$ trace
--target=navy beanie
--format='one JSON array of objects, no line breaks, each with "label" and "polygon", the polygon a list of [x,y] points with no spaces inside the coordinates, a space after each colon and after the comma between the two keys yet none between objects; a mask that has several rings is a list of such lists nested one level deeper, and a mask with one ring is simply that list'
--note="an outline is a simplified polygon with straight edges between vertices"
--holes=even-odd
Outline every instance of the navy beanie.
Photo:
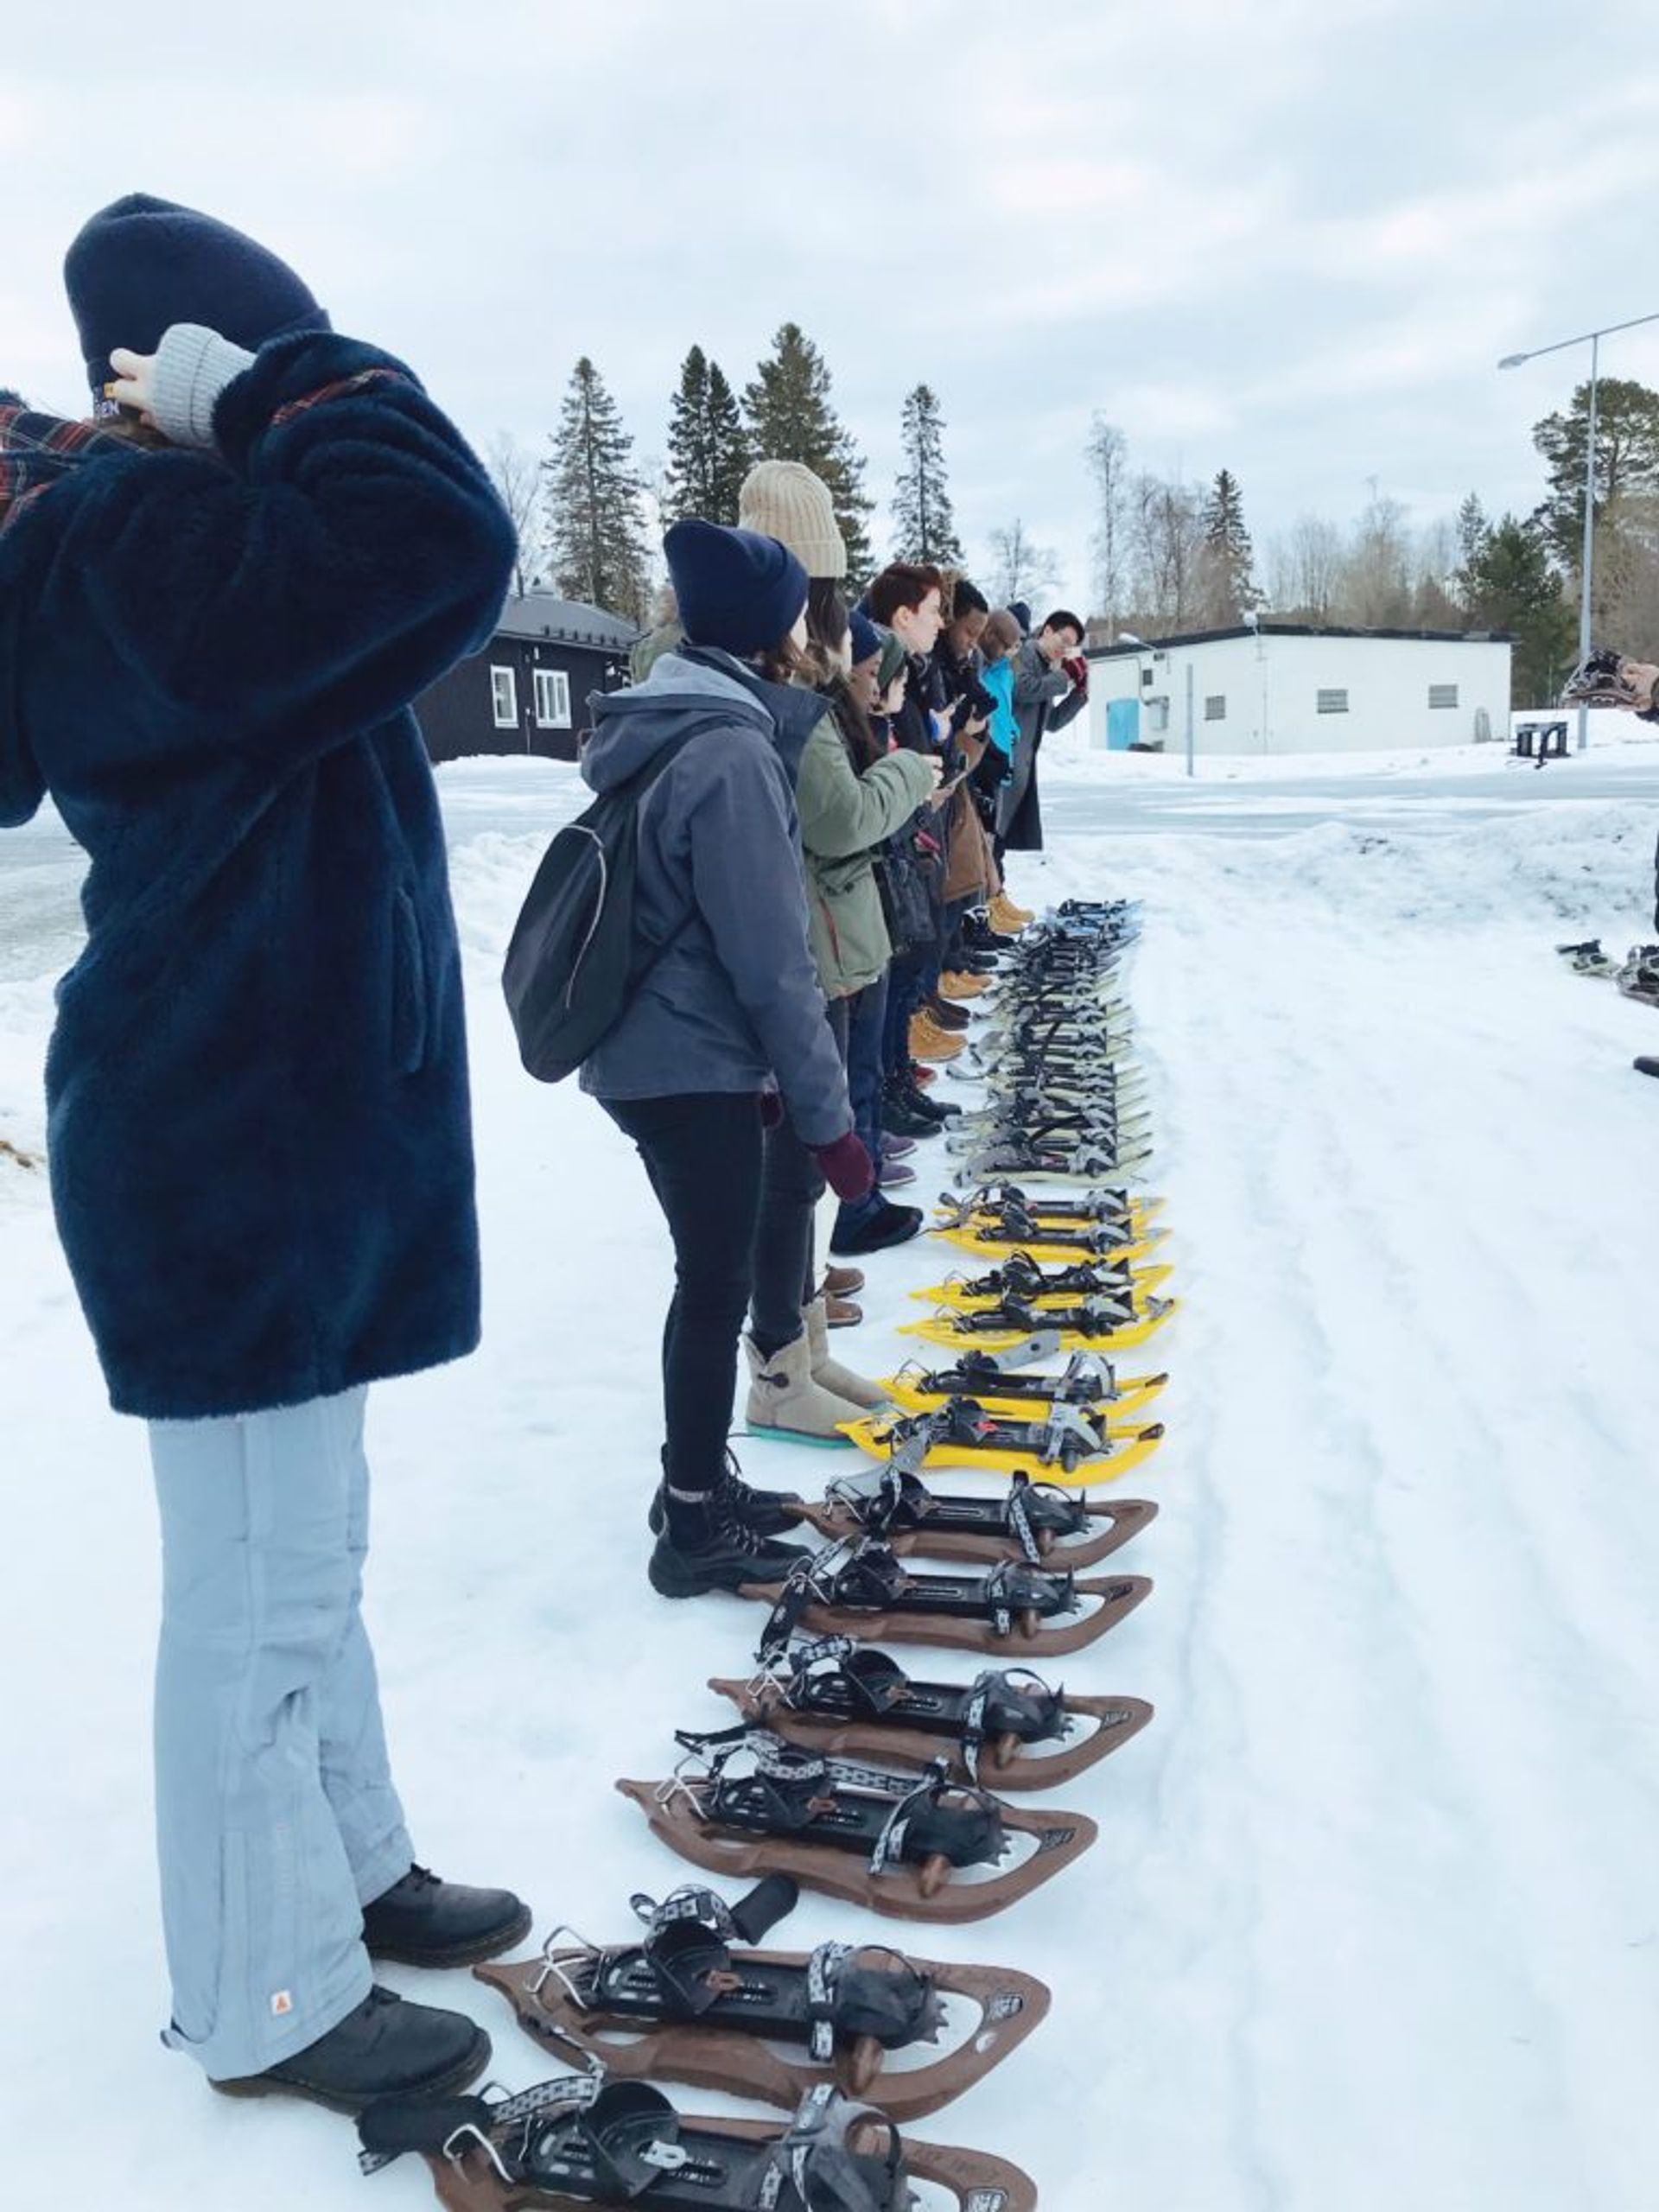
[{"label": "navy beanie", "polygon": [[92,387],[96,395],[112,377],[108,355],[116,346],[153,354],[168,327],[180,323],[200,324],[251,352],[283,333],[330,328],[328,319],[301,278],[267,248],[213,218],[152,196],[135,194],[118,200],[91,218],[71,245],[65,261],[65,280]]},{"label": "navy beanie", "polygon": [[883,632],[867,614],[855,608],[849,618],[851,664],[855,666],[879,656],[882,650]]},{"label": "navy beanie", "polygon": [[676,523],[664,536],[664,549],[683,630],[690,643],[721,648],[745,658],[785,638],[805,607],[810,583],[803,563],[777,539],[693,518]]},{"label": "navy beanie", "polygon": [[1027,603],[1017,601],[1011,601],[1007,609],[1019,625],[1023,636],[1029,639],[1032,629],[1032,616],[1030,608]]}]

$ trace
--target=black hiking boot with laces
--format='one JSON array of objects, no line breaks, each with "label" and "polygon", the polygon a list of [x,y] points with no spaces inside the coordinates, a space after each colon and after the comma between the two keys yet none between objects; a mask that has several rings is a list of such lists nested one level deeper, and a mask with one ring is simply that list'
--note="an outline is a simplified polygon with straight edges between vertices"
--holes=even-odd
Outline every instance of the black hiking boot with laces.
[{"label": "black hiking boot with laces", "polygon": [[720,1591],[737,1592],[746,1585],[781,1581],[804,1554],[806,1548],[759,1533],[738,1516],[729,1500],[718,1491],[704,1497],[666,1490],[664,1526],[656,1542],[647,1569],[652,1588],[665,1598],[683,1599]]},{"label": "black hiking boot with laces", "polygon": [[[715,1496],[727,1505],[735,1519],[760,1536],[772,1536],[799,1525],[801,1500],[798,1493],[754,1489],[741,1478],[734,1455],[728,1447],[723,1469],[715,1486]],[[665,1527],[665,1496],[667,1487],[665,1478],[655,1491],[647,1514],[652,1535],[660,1536]]]}]

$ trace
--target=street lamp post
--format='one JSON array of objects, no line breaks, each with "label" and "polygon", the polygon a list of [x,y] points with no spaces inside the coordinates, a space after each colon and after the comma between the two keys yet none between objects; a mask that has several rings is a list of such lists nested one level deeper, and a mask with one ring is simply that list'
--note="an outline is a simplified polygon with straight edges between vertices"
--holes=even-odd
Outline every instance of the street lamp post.
[{"label": "street lamp post", "polygon": [[[1592,604],[1596,448],[1598,424],[1599,353],[1600,337],[1659,321],[1659,311],[1549,345],[1503,357],[1497,365],[1501,371],[1515,368],[1540,357],[1588,342],[1592,348],[1586,448],[1584,526],[1582,550],[1579,659],[1581,664],[1592,650]],[[1587,747],[1587,706],[1580,702],[1578,712],[1577,750],[1582,753]]]}]

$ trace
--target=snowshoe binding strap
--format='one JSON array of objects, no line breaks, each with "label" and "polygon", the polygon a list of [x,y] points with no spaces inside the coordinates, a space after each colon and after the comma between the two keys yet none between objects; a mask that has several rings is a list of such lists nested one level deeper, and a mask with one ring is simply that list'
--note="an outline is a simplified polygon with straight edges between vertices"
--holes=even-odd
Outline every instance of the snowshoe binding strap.
[{"label": "snowshoe binding strap", "polygon": [[837,2048],[868,2036],[890,2051],[936,2036],[942,2018],[933,1980],[895,1950],[859,1951],[844,1943],[826,1943],[811,1954],[807,1965],[807,2005],[810,2055],[818,2064],[831,2064]]},{"label": "snowshoe binding strap", "polygon": [[[855,1716],[879,1722],[903,1700],[911,1686],[904,1670],[884,1652],[859,1647],[847,1638],[822,1638],[796,1647],[788,1656],[788,1669],[762,1679],[777,1682],[784,1703],[804,1714],[821,1711],[840,1713],[849,1705]],[[835,1690],[844,1691],[844,1700],[834,1694]]]},{"label": "snowshoe binding strap", "polygon": [[900,1448],[912,1440],[912,1432],[931,1418],[925,1415],[895,1421],[887,1432],[887,1441],[893,1449],[887,1465],[831,1481],[826,1488],[826,1503],[842,1506],[866,1533],[882,1535],[912,1530],[922,1526],[932,1507],[931,1495],[912,1470],[922,1462],[920,1452],[907,1458]]},{"label": "snowshoe binding strap", "polygon": [[887,1546],[862,1538],[832,1544],[801,1558],[791,1569],[760,1638],[756,1657],[764,1668],[787,1649],[793,1633],[811,1605],[847,1606],[879,1610],[902,1596],[910,1586],[903,1565]]},{"label": "snowshoe binding strap", "polygon": [[1043,1555],[1040,1536],[1058,1537],[1080,1535],[1089,1528],[1089,1514],[1084,1502],[1052,1484],[1034,1484],[1027,1475],[1020,1472],[1014,1474],[1005,1505],[1007,1531],[1020,1543],[1023,1555],[1031,1564],[1039,1564]]},{"label": "snowshoe binding strap", "polygon": [[1039,1618],[1059,1617],[1077,1609],[1075,1579],[1071,1573],[1038,1568],[1025,1561],[1004,1560],[993,1566],[983,1579],[982,1593],[995,1635],[1001,1637],[1011,1635],[1014,1616],[1029,1613]]},{"label": "snowshoe binding strap", "polygon": [[1063,1736],[1068,1721],[1064,1689],[1052,1689],[1036,1674],[1026,1669],[982,1673],[971,1688],[963,1736],[963,1746],[971,1770],[984,1741],[1007,1738],[1026,1746],[1054,1740]]},{"label": "snowshoe binding strap", "polygon": [[[807,2094],[791,2127],[779,2141],[756,2204],[756,2212],[907,2212],[916,2202],[904,2167],[902,2142],[894,2123],[871,2107],[853,2104],[827,2083]],[[860,2128],[873,2133],[883,2146],[878,2153],[859,2152],[850,2146]]]},{"label": "snowshoe binding strap", "polygon": [[639,1894],[631,1900],[636,1915],[645,1922],[647,1932],[640,1948],[653,1974],[671,2016],[694,2019],[709,2011],[734,1984],[731,1946],[736,1942],[754,1943],[798,1902],[798,1885],[782,1876],[768,1876],[733,1908],[709,1888],[690,1885],[674,1891],[660,1905]]},{"label": "snowshoe binding strap", "polygon": [[469,2145],[480,2145],[500,2177],[513,2185],[535,2180],[527,2158],[535,2132],[550,2120],[567,2120],[594,2102],[601,2092],[599,2079],[590,2075],[555,2079],[511,2096],[492,2100],[486,2094],[435,2098],[416,2095],[386,2097],[370,2103],[359,2116],[359,2166],[365,2175],[372,2174],[410,2151],[458,2163]]}]

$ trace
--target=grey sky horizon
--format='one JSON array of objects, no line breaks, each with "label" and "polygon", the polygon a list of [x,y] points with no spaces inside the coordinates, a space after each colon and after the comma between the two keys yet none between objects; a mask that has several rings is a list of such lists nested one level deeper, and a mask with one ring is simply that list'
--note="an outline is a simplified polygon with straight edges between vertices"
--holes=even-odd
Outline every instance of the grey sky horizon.
[{"label": "grey sky horizon", "polygon": [[[1595,0],[1581,9],[1401,0],[1166,0],[1156,9],[1057,3],[1027,16],[961,0],[847,0],[838,10],[732,0],[454,7],[369,0],[353,14],[302,0],[257,21],[182,0],[153,29],[98,0],[62,29],[11,26],[0,69],[0,165],[12,221],[0,275],[0,376],[42,404],[81,412],[86,391],[60,279],[63,248],[87,213],[125,190],[145,189],[206,207],[259,236],[297,266],[341,327],[402,353],[479,443],[502,429],[540,447],[579,354],[590,354],[620,404],[641,462],[659,461],[681,358],[699,342],[741,389],[784,320],[798,321],[825,353],[837,407],[867,454],[877,551],[886,551],[903,395],[920,380],[940,393],[957,516],[974,567],[988,566],[987,533],[1015,517],[1063,557],[1063,597],[1088,599],[1090,499],[1081,450],[1096,410],[1124,431],[1131,465],[1201,480],[1232,470],[1259,548],[1306,512],[1348,524],[1376,489],[1427,527],[1476,489],[1491,511],[1531,509],[1544,486],[1529,432],[1587,372],[1588,348],[1499,374],[1498,356],[1659,308],[1651,215],[1659,190],[1659,35],[1637,0]],[[1605,344],[1602,372],[1659,384],[1659,323]]]}]

